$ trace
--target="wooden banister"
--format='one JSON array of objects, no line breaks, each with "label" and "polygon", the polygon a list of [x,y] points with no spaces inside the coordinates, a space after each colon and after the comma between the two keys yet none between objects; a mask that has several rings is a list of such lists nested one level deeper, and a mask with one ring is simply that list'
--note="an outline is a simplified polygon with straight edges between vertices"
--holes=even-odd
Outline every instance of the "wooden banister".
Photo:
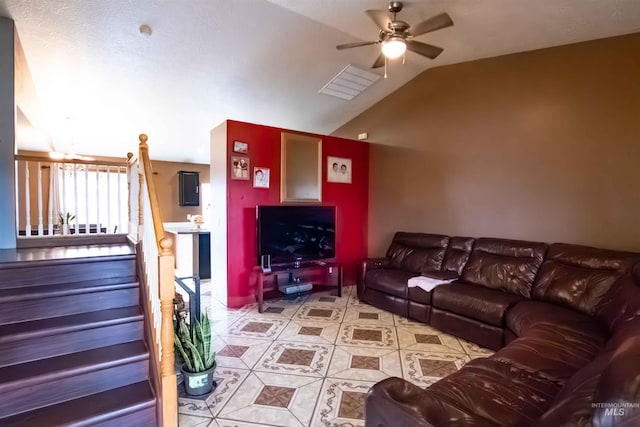
[{"label": "wooden banister", "polygon": [[94,165],[107,166],[119,166],[123,167],[127,166],[127,161],[107,160],[102,160],[98,159],[94,160],[66,159],[53,159],[47,156],[29,155],[21,154],[17,154],[13,156],[15,160],[30,161],[39,161],[45,163],[72,164]]},{"label": "wooden banister", "polygon": [[140,154],[139,158],[143,165],[145,179],[147,186],[153,221],[153,223],[159,253],[162,250],[160,242],[164,237],[164,228],[157,195],[155,183],[152,177],[153,177],[151,164],[148,153],[147,136],[148,135],[142,134],[139,136],[140,142],[140,147],[139,145]]},{"label": "wooden banister", "polygon": [[[132,238],[138,242],[143,265],[144,287],[148,292],[145,311],[148,317],[146,321],[150,327],[150,346],[154,347],[150,353],[154,367],[160,377],[155,386],[160,407],[158,412],[159,424],[166,427],[176,427],[178,418],[177,405],[177,384],[174,363],[173,303],[175,295],[174,276],[175,257],[171,249],[172,241],[164,236],[164,228],[147,145],[147,135],[141,133],[138,157],[131,153],[127,154],[127,163],[129,171],[137,171],[137,177],[130,176],[129,189],[137,188],[138,194],[129,194],[129,219],[137,223],[136,231]],[[132,203],[137,203],[137,216],[132,208]],[[138,218],[131,218],[134,214]]]}]

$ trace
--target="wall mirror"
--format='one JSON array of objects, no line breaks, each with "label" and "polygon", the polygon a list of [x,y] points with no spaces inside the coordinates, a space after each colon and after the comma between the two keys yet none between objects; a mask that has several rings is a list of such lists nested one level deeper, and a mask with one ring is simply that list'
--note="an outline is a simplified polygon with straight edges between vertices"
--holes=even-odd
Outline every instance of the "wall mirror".
[{"label": "wall mirror", "polygon": [[281,182],[281,202],[316,203],[321,201],[321,185],[322,181],[321,156],[322,139],[310,136],[283,132],[281,138],[282,177]]}]

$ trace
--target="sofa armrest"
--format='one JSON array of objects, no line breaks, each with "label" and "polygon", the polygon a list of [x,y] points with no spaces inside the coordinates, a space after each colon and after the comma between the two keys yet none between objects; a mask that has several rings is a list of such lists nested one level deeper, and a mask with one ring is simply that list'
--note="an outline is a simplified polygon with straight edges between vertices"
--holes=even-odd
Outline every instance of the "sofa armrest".
[{"label": "sofa armrest", "polygon": [[384,268],[390,265],[390,258],[380,257],[382,258],[372,258],[366,259],[362,261],[358,279],[357,284],[357,291],[359,299],[363,299],[364,289],[364,279],[367,271],[380,268]]},{"label": "sofa armrest", "polygon": [[401,378],[393,377],[379,382],[370,389],[366,398],[365,413],[365,427],[427,427],[461,425],[469,427],[473,426],[484,427],[495,424],[488,420],[469,413],[463,409],[455,406],[451,403],[440,398],[428,389],[423,389]]},{"label": "sofa armrest", "polygon": [[426,397],[424,390],[400,378],[392,377],[379,382],[370,389],[366,398],[365,413],[365,427],[433,427],[433,425],[427,422],[422,413],[423,404]]}]

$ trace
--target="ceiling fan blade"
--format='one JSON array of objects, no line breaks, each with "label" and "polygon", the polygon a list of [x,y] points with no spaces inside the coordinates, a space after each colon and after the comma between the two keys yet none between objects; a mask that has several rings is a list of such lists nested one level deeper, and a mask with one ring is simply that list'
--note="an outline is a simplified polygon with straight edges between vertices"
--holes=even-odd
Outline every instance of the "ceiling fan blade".
[{"label": "ceiling fan blade", "polygon": [[385,65],[385,58],[384,54],[381,53],[376,60],[372,66],[372,68],[379,68]]},{"label": "ceiling fan blade", "polygon": [[383,11],[379,10],[366,10],[367,14],[382,31],[386,32],[390,32],[390,27],[391,21],[387,13]]},{"label": "ceiling fan blade", "polygon": [[431,45],[413,40],[406,41],[407,50],[414,52],[431,59],[435,59],[443,50],[442,48]]},{"label": "ceiling fan blade", "polygon": [[451,26],[454,24],[450,17],[447,13],[443,13],[438,15],[424,21],[416,25],[410,27],[410,32],[413,36],[417,36]]},{"label": "ceiling fan blade", "polygon": [[373,42],[358,42],[343,44],[335,46],[337,50],[340,50],[352,48],[369,45],[377,44],[380,42],[376,41],[371,41]]}]

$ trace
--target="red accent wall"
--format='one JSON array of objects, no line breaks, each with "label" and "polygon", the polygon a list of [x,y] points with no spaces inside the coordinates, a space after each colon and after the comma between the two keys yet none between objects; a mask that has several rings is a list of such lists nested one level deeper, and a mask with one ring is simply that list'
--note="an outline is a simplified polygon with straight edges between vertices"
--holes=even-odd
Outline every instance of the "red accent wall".
[{"label": "red accent wall", "polygon": [[[254,189],[252,181],[232,180],[228,169],[227,178],[227,291],[228,305],[232,307],[255,301],[256,279],[251,275],[257,259],[255,209],[257,205],[280,205],[281,147],[281,132],[304,133],[284,129],[234,121],[227,121],[227,160],[233,155],[233,142],[237,140],[248,143],[251,173],[254,167],[270,167],[270,189]],[[358,262],[367,257],[368,193],[368,183],[369,147],[367,143],[334,137],[303,133],[322,138],[322,205],[336,205],[337,224],[336,245],[336,260],[344,265],[344,278],[346,283],[355,282]],[[327,156],[343,157],[352,159],[352,184],[326,182]]]}]

